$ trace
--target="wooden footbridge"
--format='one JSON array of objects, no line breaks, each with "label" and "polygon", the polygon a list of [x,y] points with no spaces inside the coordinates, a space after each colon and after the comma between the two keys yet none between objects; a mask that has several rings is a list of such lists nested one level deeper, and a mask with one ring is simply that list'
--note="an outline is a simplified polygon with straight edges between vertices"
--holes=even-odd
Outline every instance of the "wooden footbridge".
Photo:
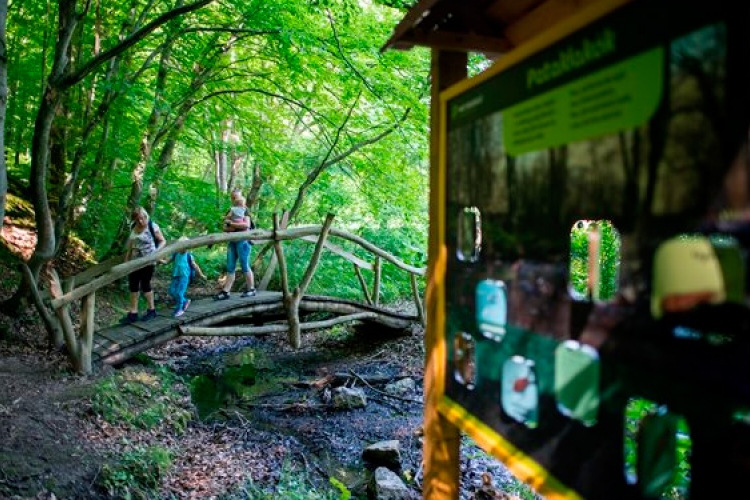
[{"label": "wooden footbridge", "polygon": [[[249,298],[243,298],[234,293],[230,299],[220,301],[209,298],[193,300],[184,315],[178,318],[172,317],[171,310],[159,311],[155,319],[145,322],[140,321],[127,325],[116,325],[94,331],[92,359],[93,363],[117,364],[137,354],[182,335],[199,336],[239,336],[260,335],[283,332],[289,329],[288,325],[281,323],[254,325],[269,320],[276,321],[284,312],[283,293],[266,291]],[[390,311],[374,306],[332,297],[304,295],[299,305],[300,312],[323,312],[334,313],[330,319],[300,323],[300,330],[328,328],[340,323],[359,320],[376,322],[392,328],[405,328],[418,319],[416,316]],[[243,320],[250,321],[253,325],[235,324]],[[229,321],[233,322],[232,326],[215,326]]]},{"label": "wooden footbridge", "polygon": [[[363,239],[332,227],[333,216],[329,215],[323,226],[309,226],[280,230],[278,217],[274,217],[274,230],[257,230],[241,233],[219,233],[171,243],[150,256],[126,262],[117,259],[101,263],[76,276],[63,279],[51,268],[45,273],[47,289],[34,293],[37,304],[43,304],[44,319],[67,350],[74,368],[81,373],[90,373],[97,364],[118,364],[137,354],[181,336],[189,335],[212,336],[234,336],[257,335],[286,332],[291,346],[300,348],[302,330],[325,328],[347,321],[371,321],[393,328],[404,328],[416,321],[425,322],[417,278],[424,276],[424,269],[411,266]],[[174,252],[250,238],[257,244],[267,242],[273,243],[274,253],[256,296],[244,298],[235,293],[229,300],[195,299],[182,317],[174,318],[167,309],[159,312],[156,318],[146,322],[139,321],[128,325],[97,326],[95,300],[97,291],[136,270],[169,257]],[[359,302],[335,297],[306,295],[305,291],[310,283],[324,250],[333,256],[350,262],[363,290],[363,301]],[[416,307],[416,314],[394,312],[380,306],[379,299],[381,268],[384,260],[408,273]],[[293,287],[289,284],[282,242],[298,238],[316,245],[306,271],[299,284]],[[375,256],[371,264],[327,240],[331,235],[356,244]],[[280,274],[281,291],[270,291],[265,289],[277,267]],[[372,290],[367,284],[361,269],[373,271]],[[304,322],[309,313],[326,313],[323,319]],[[81,302],[79,312],[74,312],[71,303]]]}]

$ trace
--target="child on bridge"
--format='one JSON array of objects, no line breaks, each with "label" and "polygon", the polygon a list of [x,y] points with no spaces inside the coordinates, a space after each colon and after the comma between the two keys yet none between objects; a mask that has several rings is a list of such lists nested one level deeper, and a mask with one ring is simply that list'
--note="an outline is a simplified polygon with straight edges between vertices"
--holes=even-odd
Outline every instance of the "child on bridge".
[{"label": "child on bridge", "polygon": [[[190,251],[176,252],[172,257],[173,267],[172,279],[169,290],[169,294],[175,301],[174,317],[181,317],[192,301],[186,296],[187,289],[194,271],[199,276],[205,279],[206,277],[192,255]],[[190,238],[183,236],[177,241],[186,241]]]}]

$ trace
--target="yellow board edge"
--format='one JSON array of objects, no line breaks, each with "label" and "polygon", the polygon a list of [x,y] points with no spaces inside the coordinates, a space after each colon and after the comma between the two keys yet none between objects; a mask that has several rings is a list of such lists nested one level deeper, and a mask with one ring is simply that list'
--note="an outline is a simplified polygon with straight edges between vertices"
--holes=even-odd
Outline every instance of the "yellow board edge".
[{"label": "yellow board edge", "polygon": [[528,484],[538,493],[544,496],[546,500],[584,500],[575,490],[566,486],[530,457],[518,449],[491,428],[475,417],[464,408],[447,396],[443,396],[438,404],[438,410],[450,421],[458,427],[464,430],[487,452],[501,460],[514,474],[520,480]]}]

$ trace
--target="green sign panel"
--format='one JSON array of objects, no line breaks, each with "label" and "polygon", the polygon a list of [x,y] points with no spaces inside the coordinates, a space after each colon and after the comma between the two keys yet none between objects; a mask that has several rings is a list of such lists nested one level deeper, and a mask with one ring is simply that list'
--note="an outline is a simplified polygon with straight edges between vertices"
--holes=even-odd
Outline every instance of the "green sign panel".
[{"label": "green sign panel", "polygon": [[[653,115],[662,97],[664,49],[657,47],[510,107],[502,111],[503,139],[508,154],[515,156],[589,138],[634,128],[646,122]],[[528,78],[531,82],[555,71],[555,65],[545,65],[542,69],[528,69]]]}]

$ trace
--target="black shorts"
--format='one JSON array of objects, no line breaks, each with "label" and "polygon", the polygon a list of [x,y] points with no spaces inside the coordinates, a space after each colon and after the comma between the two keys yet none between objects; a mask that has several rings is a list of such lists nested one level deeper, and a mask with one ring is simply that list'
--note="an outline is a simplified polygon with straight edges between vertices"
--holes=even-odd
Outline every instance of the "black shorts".
[{"label": "black shorts", "polygon": [[132,272],[129,276],[129,291],[133,293],[140,292],[146,293],[152,291],[151,282],[155,269],[155,265],[151,265]]}]

